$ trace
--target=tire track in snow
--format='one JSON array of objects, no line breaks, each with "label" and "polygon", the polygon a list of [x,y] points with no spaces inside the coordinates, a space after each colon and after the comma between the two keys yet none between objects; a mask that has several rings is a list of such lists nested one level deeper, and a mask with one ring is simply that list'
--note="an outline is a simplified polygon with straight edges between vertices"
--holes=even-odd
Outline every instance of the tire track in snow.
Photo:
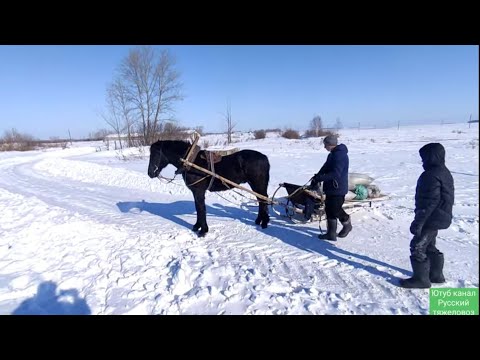
[{"label": "tire track in snow", "polygon": [[[42,210],[27,218],[28,210],[24,214],[26,219],[38,227],[21,234],[7,232],[10,239],[18,242],[22,235],[40,233],[40,240],[45,249],[28,253],[43,260],[37,261],[32,273],[26,275],[29,262],[19,268],[17,263],[3,264],[11,275],[18,275],[11,288],[31,291],[20,286],[43,272],[60,279],[62,287],[79,287],[87,297],[88,302],[98,314],[144,313],[167,314],[181,313],[246,314],[275,314],[296,313],[300,314],[403,313],[410,307],[412,313],[422,313],[424,304],[414,294],[400,297],[396,304],[392,302],[393,286],[380,277],[349,261],[341,252],[342,244],[335,246],[325,245],[310,237],[317,229],[302,227],[291,228],[274,224],[264,232],[253,224],[254,216],[242,220],[209,215],[210,231],[202,240],[183,226],[148,211],[136,212],[135,201],[122,213],[115,204],[120,190],[125,200],[149,197],[155,200],[169,195],[155,193],[144,186],[138,189],[129,185],[122,188],[121,176],[130,177],[129,172],[105,172],[116,179],[90,183],[87,174],[80,176],[74,171],[88,172],[89,164],[66,159],[58,162],[61,177],[52,175],[44,166],[55,166],[56,160],[43,160],[40,166],[34,166],[40,157],[18,163],[0,164],[4,174],[0,180],[5,188],[12,193],[10,201],[18,194],[20,201]],[[194,213],[181,216],[193,225]],[[50,254],[53,239],[56,253],[61,258],[56,258]],[[48,231],[42,223],[56,225]],[[187,189],[185,199],[193,201]],[[110,168],[104,166],[96,169],[106,170]],[[386,270],[392,275],[395,270]]]}]

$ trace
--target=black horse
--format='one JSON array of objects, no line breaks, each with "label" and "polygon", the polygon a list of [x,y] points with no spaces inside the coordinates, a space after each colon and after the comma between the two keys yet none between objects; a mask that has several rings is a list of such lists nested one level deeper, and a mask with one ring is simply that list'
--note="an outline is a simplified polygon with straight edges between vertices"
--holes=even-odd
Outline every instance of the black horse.
[{"label": "black horse", "polygon": [[[150,146],[150,158],[148,172],[150,178],[158,177],[160,173],[169,163],[178,168],[177,173],[181,172],[185,183],[193,193],[197,215],[197,219],[192,231],[200,231],[198,235],[202,236],[209,231],[206,218],[205,193],[209,186],[211,192],[230,190],[232,186],[225,184],[216,177],[210,187],[211,176],[194,168],[186,169],[180,159],[185,157],[191,145],[184,141],[158,141]],[[221,161],[214,165],[215,173],[237,184],[248,183],[253,191],[268,197],[267,191],[270,166],[267,156],[257,151],[251,150],[242,150],[230,155],[223,156]],[[268,204],[264,201],[258,198],[259,204],[258,216],[255,223],[265,229],[269,221]],[[206,159],[205,151],[199,151],[194,162],[197,165],[205,169],[209,169]]]}]

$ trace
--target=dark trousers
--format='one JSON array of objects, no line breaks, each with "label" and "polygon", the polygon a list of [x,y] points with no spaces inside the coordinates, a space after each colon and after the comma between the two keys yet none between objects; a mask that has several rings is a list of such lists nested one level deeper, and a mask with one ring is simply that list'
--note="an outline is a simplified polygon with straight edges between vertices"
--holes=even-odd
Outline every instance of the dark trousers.
[{"label": "dark trousers", "polygon": [[425,261],[429,255],[435,255],[441,252],[435,247],[436,239],[437,234],[438,236],[438,230],[432,229],[423,229],[420,236],[414,236],[410,243],[410,249],[412,258],[420,262]]},{"label": "dark trousers", "polygon": [[349,219],[349,215],[344,211],[342,207],[344,203],[345,199],[344,195],[339,196],[337,195],[334,196],[330,195],[326,195],[325,206],[325,210],[327,218],[332,220],[339,219],[343,223]]}]

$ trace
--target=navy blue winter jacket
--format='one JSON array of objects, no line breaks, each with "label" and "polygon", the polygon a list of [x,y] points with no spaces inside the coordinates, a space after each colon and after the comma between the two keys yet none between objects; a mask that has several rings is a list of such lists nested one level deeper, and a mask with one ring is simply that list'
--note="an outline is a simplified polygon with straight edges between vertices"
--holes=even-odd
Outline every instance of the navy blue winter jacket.
[{"label": "navy blue winter jacket", "polygon": [[415,218],[411,225],[410,231],[414,235],[420,235],[423,228],[433,229],[435,230],[448,228],[451,224],[452,220],[452,211],[454,200],[454,183],[452,175],[445,165],[445,149],[440,143],[430,143],[420,148],[419,153],[423,162],[424,171],[419,178],[417,182],[415,198]]},{"label": "navy blue winter jacket", "polygon": [[338,195],[340,196],[348,194],[348,179],[349,165],[348,148],[343,144],[339,144],[329,154],[325,163],[315,176],[313,182],[316,183],[323,182],[323,190],[326,195]]}]

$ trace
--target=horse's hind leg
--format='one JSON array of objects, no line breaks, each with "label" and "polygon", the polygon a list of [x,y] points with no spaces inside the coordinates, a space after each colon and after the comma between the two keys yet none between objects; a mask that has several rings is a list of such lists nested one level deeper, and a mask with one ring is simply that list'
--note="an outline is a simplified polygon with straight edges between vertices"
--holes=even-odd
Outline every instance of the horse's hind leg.
[{"label": "horse's hind leg", "polygon": [[[267,228],[270,218],[269,219],[268,208],[268,204],[263,200],[257,197],[258,203],[259,201],[259,206],[258,215],[255,221],[256,225],[261,225],[262,228]],[[265,196],[266,197],[268,197],[267,190],[267,185],[263,186],[260,186],[256,185],[249,181],[249,184],[253,191]]]},{"label": "horse's hind leg", "polygon": [[256,222],[256,224],[261,224],[262,229],[263,228],[267,228],[270,218],[269,219],[268,209],[268,205],[265,201],[265,200],[258,199],[259,203],[259,213]]},{"label": "horse's hind leg", "polygon": [[200,230],[198,235],[201,236],[205,235],[209,231],[208,226],[206,220],[206,214],[205,195],[205,191],[198,190],[193,192],[194,197],[195,201],[195,205],[197,214],[197,220],[192,229],[194,231]]},{"label": "horse's hind leg", "polygon": [[[262,228],[267,228],[267,226],[270,220],[268,209],[268,203],[264,202],[263,202],[259,205],[262,206],[261,214],[262,212],[262,222],[261,224]],[[265,191],[265,196],[269,197],[268,196],[267,193]],[[260,210],[259,211],[260,213]]]}]

